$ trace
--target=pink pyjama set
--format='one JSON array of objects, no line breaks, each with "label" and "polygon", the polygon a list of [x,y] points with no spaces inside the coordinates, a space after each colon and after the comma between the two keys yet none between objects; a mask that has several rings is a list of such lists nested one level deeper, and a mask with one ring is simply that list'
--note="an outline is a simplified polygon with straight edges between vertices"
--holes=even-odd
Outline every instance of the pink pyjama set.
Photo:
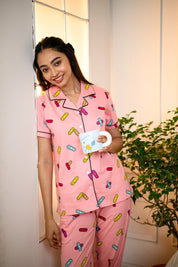
[{"label": "pink pyjama set", "polygon": [[[105,267],[110,266],[117,267],[121,266],[121,263],[123,255],[127,232],[130,215],[130,198],[120,202],[111,206],[102,208],[92,212],[75,216],[65,216],[61,217],[60,227],[61,231],[61,239],[62,245],[61,258],[61,262],[62,266],[69,267],[76,266],[80,266],[91,267],[89,266]],[[95,239],[95,248],[93,245]],[[96,261],[94,266],[94,257]]]},{"label": "pink pyjama set", "polygon": [[118,127],[118,119],[109,92],[95,85],[91,85],[81,82],[81,93],[76,107],[65,95],[60,88],[54,86],[45,91],[42,95],[37,98],[37,114],[38,136],[51,139],[53,151],[54,165],[58,203],[58,211],[60,215],[60,225],[62,244],[62,253],[61,255],[62,267],[93,266],[93,244],[96,235],[95,251],[97,251],[96,260],[97,264],[102,267],[109,266],[120,267],[124,248],[126,234],[128,226],[130,210],[130,198],[132,193],[132,189],[126,176],[122,165],[116,154],[95,152],[84,154],[80,142],[79,134],[97,129],[101,131]]}]

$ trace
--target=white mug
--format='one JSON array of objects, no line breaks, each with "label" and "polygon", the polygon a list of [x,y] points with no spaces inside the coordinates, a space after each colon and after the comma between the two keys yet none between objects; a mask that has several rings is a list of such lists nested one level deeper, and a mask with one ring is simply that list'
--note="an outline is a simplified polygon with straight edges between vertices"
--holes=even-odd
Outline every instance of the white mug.
[{"label": "white mug", "polygon": [[[95,131],[84,132],[86,133],[81,133],[79,136],[83,151],[85,154],[97,151],[111,144],[112,140],[112,138],[109,132],[105,131],[93,130]],[[98,138],[101,135],[106,136],[107,140],[107,141],[103,143],[101,142],[97,142]]]}]

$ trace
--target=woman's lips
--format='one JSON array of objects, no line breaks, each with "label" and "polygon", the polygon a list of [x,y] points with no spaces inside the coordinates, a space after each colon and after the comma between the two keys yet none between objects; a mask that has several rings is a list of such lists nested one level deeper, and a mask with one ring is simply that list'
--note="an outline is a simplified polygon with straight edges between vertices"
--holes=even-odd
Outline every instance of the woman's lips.
[{"label": "woman's lips", "polygon": [[55,79],[53,80],[58,83],[62,82],[64,75],[65,74],[61,75]]}]

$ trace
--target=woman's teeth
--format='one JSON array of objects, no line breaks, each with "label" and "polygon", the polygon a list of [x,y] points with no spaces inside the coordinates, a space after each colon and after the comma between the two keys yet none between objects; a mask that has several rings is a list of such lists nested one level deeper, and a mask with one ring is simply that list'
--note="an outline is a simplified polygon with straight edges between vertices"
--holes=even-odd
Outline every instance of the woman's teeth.
[{"label": "woman's teeth", "polygon": [[63,77],[63,75],[60,76],[53,80],[57,81],[61,80]]}]

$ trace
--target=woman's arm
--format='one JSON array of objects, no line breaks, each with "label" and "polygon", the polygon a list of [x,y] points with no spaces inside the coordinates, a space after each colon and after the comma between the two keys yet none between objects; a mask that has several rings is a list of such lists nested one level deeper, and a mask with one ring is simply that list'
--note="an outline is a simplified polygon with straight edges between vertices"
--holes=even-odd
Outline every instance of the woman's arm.
[{"label": "woman's arm", "polygon": [[46,239],[47,237],[49,243],[51,247],[58,248],[59,246],[60,238],[59,233],[59,229],[55,222],[53,217],[52,200],[52,185],[53,167],[53,163],[52,152],[51,143],[49,138],[38,137],[38,172],[39,180],[42,196],[44,207],[45,224],[46,234]]},{"label": "woman's arm", "polygon": [[[98,152],[105,152],[116,153],[122,150],[123,144],[122,136],[120,131],[119,128],[115,128],[113,129],[107,129],[107,131],[111,134],[112,138],[112,142],[111,143],[109,146],[105,147]],[[98,138],[98,142],[104,142],[106,141],[106,137],[104,136],[99,136]]]}]

